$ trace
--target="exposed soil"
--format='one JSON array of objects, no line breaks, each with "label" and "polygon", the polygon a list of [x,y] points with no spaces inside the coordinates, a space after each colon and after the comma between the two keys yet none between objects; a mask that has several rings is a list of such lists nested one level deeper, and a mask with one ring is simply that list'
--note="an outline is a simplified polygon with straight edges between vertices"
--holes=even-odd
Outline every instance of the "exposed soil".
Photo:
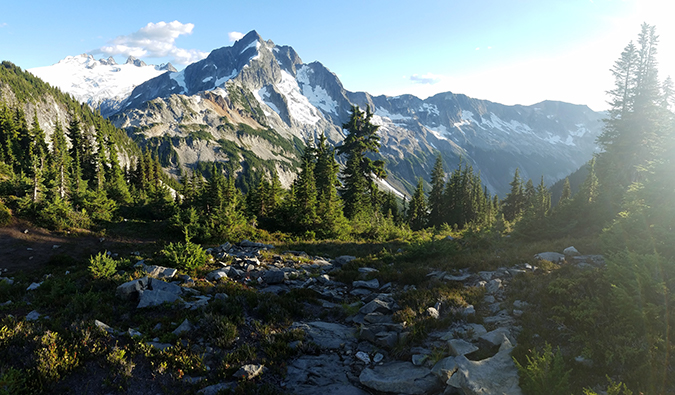
[{"label": "exposed soil", "polygon": [[90,231],[86,231],[59,233],[38,227],[26,221],[16,219],[8,226],[0,228],[0,268],[3,272],[2,276],[15,274],[19,271],[30,272],[41,268],[53,261],[59,260],[59,258],[68,257],[84,263],[90,256],[102,251],[109,251],[125,256],[135,251],[153,250],[158,238],[147,238],[143,239],[114,236],[103,236]]}]

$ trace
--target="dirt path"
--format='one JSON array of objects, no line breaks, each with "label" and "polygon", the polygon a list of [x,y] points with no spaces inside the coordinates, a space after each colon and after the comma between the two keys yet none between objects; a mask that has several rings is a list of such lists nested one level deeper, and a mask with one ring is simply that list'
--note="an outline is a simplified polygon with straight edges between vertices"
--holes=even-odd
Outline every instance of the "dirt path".
[{"label": "dirt path", "polygon": [[3,271],[2,275],[12,275],[19,271],[25,271],[29,272],[43,267],[60,255],[71,257],[80,262],[86,262],[90,256],[102,251],[110,251],[125,256],[134,251],[147,251],[154,248],[156,240],[127,239],[118,237],[105,237],[102,241],[100,236],[90,232],[80,233],[75,235],[54,233],[21,220],[15,220],[11,225],[0,228],[0,267]]}]

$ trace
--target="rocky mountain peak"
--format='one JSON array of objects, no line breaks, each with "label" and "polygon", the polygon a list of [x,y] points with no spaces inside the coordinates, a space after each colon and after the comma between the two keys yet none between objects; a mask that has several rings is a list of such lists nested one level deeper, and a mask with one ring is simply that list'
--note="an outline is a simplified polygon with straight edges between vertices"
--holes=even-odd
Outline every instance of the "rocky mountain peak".
[{"label": "rocky mountain peak", "polygon": [[100,59],[99,62],[104,65],[117,65],[117,63],[113,57],[111,56],[110,56],[106,59]]},{"label": "rocky mountain peak", "polygon": [[129,56],[125,64],[132,64],[138,67],[147,66],[147,64],[141,60],[136,58],[133,56]]},{"label": "rocky mountain peak", "polygon": [[168,63],[165,63],[158,65],[155,66],[155,69],[160,70],[166,70],[172,72],[177,72],[177,70],[170,62],[166,62]]}]

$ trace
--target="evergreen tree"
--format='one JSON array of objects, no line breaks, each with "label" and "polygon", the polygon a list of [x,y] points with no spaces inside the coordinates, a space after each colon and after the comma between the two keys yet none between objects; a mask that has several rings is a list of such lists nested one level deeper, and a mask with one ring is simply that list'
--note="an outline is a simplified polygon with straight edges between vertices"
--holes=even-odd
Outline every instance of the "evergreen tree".
[{"label": "evergreen tree", "polygon": [[353,218],[364,209],[371,210],[374,197],[377,188],[374,182],[374,177],[385,178],[384,162],[380,160],[374,161],[367,157],[367,153],[378,153],[380,145],[379,137],[377,133],[378,126],[372,124],[371,120],[373,115],[368,105],[365,113],[356,106],[352,106],[350,120],[342,126],[347,130],[347,135],[341,146],[337,148],[337,153],[346,156],[346,165],[342,175],[344,185],[342,195],[344,202],[344,212],[347,218]]},{"label": "evergreen tree", "polygon": [[55,195],[59,197],[62,200],[66,200],[70,182],[68,175],[68,171],[70,167],[70,158],[68,154],[67,144],[64,132],[59,121],[57,119],[55,128],[52,134],[52,153],[50,157],[51,161],[50,170],[52,174],[50,178],[53,179]]},{"label": "evergreen tree", "polygon": [[131,195],[129,191],[128,185],[125,179],[124,174],[119,164],[118,153],[114,142],[108,140],[108,160],[110,164],[110,168],[107,168],[108,172],[105,178],[105,189],[109,197],[114,200],[121,203],[129,203],[131,200]]},{"label": "evergreen tree", "polygon": [[321,236],[325,237],[336,236],[344,231],[346,223],[342,209],[342,204],[337,192],[337,188],[339,185],[338,176],[339,166],[335,159],[335,150],[328,145],[325,135],[322,133],[319,139],[317,146],[314,150],[315,158],[316,162],[315,167],[315,174],[317,194],[317,213],[320,225],[319,229]]},{"label": "evergreen tree", "polygon": [[429,196],[429,206],[430,210],[429,221],[429,225],[434,226],[440,226],[443,222],[445,214],[444,211],[444,197],[443,195],[445,187],[445,173],[443,169],[443,163],[441,155],[437,154],[436,161],[431,174],[431,190]]},{"label": "evergreen tree", "polygon": [[407,214],[407,220],[412,230],[419,230],[426,227],[428,220],[427,204],[423,187],[423,179],[420,177],[414,193],[411,199]]},{"label": "evergreen tree", "polygon": [[522,212],[526,204],[526,200],[518,167],[516,169],[512,182],[510,183],[511,189],[502,203],[502,212],[506,221],[514,221]]},{"label": "evergreen tree", "polygon": [[302,157],[301,171],[294,183],[292,199],[292,211],[291,216],[296,227],[302,231],[306,231],[315,229],[318,221],[316,210],[317,206],[317,194],[316,181],[314,175],[315,163],[314,152],[313,148],[307,146]]},{"label": "evergreen tree", "polygon": [[570,199],[572,194],[571,192],[571,188],[570,184],[569,177],[566,177],[563,184],[561,196],[558,202],[558,205],[564,204],[566,202]]}]

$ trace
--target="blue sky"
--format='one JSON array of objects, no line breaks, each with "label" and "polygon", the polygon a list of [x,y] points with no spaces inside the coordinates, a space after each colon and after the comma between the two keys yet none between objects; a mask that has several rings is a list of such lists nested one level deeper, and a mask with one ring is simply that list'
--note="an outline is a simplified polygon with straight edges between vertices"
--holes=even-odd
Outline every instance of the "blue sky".
[{"label": "blue sky", "polygon": [[189,62],[199,59],[215,48],[232,45],[232,37],[253,30],[278,44],[292,46],[306,63],[318,60],[339,76],[348,90],[391,95],[410,93],[423,98],[441,92],[450,91],[506,104],[531,104],[547,99],[587,104],[596,110],[606,109],[604,91],[613,88],[609,70],[625,45],[636,38],[642,22],[656,25],[660,36],[659,55],[661,75],[675,74],[675,25],[669,20],[670,0],[515,0],[317,1],[186,1],[156,0],[103,2],[89,1],[6,1],[0,14],[0,58],[28,68],[50,65],[69,55],[93,52],[97,58],[114,54],[119,63],[131,52],[149,63],[172,62],[179,69]]}]

